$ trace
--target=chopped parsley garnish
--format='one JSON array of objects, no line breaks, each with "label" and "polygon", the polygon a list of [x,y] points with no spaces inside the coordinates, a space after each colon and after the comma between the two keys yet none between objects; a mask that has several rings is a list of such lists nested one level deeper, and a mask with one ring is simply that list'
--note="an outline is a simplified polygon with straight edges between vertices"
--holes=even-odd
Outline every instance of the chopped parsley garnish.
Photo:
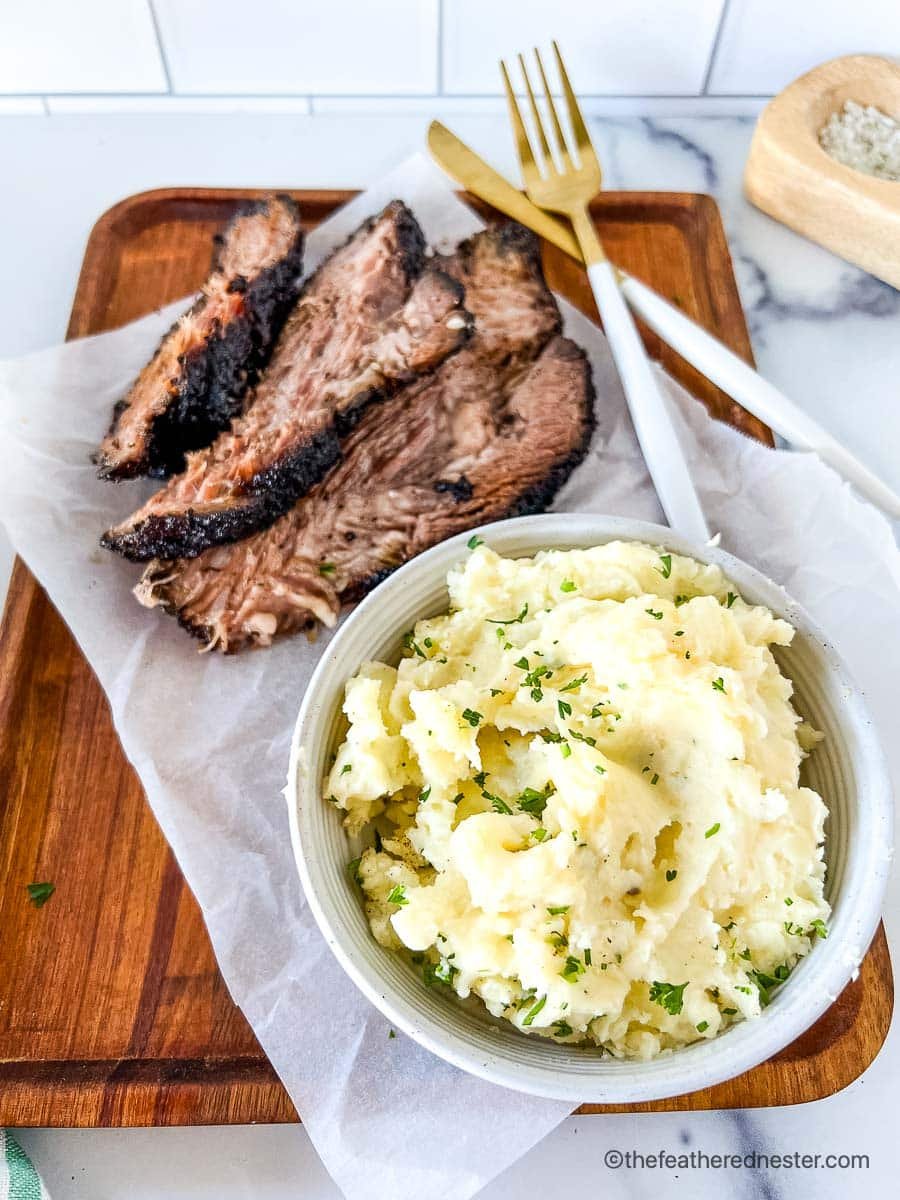
[{"label": "chopped parsley garnish", "polygon": [[530,667],[528,660],[524,655],[513,665],[522,670],[529,671]]},{"label": "chopped parsley garnish", "polygon": [[690,597],[686,595],[676,595],[674,602],[675,606],[679,607],[688,602]]},{"label": "chopped parsley garnish", "polygon": [[541,702],[543,698],[543,693],[540,682],[542,678],[548,678],[552,676],[552,671],[547,665],[540,665],[528,673],[520,686],[531,687],[531,698],[537,703]]},{"label": "chopped parsley garnish", "polygon": [[55,885],[51,882],[34,882],[27,885],[28,896],[35,908],[41,908],[49,899],[55,890]]},{"label": "chopped parsley garnish", "polygon": [[562,580],[560,586],[560,590],[565,593],[570,593],[577,590],[577,585],[571,580]]},{"label": "chopped parsley garnish", "polygon": [[655,981],[650,988],[650,1000],[660,1005],[672,1015],[679,1015],[683,1008],[683,994],[689,982],[676,985],[671,983]]},{"label": "chopped parsley garnish", "polygon": [[517,803],[520,809],[538,817],[543,814],[549,797],[556,790],[552,782],[548,782],[541,791],[528,787],[519,795]]},{"label": "chopped parsley garnish", "polygon": [[544,827],[539,827],[536,829],[531,831],[530,837],[538,842],[542,842],[548,836],[548,832]]},{"label": "chopped parsley garnish", "polygon": [[670,554],[659,555],[662,566],[657,569],[662,576],[667,579],[671,576],[671,568],[672,562]]},{"label": "chopped parsley garnish", "polygon": [[652,776],[650,781],[651,785],[657,785],[659,780],[659,776],[656,772]]},{"label": "chopped parsley garnish", "polygon": [[737,595],[729,591],[727,594],[726,607],[730,609],[733,605],[738,597]]},{"label": "chopped parsley garnish", "polygon": [[545,743],[560,743],[564,741],[561,735],[555,731],[544,730],[540,732],[540,736]]},{"label": "chopped parsley garnish", "polygon": [[586,966],[592,966],[592,953],[591,948],[586,948],[584,951],[584,961]]},{"label": "chopped parsley garnish", "polygon": [[393,1029],[389,1029],[389,1033],[388,1035],[389,1039],[394,1039],[396,1038],[396,1034],[394,1030]]},{"label": "chopped parsley garnish", "polygon": [[789,897],[784,900],[785,905],[789,906],[793,905],[793,899]]},{"label": "chopped parsley garnish", "polygon": [[492,698],[497,696],[501,694],[502,690],[503,689],[499,689],[491,687],[490,692]]},{"label": "chopped parsley garnish", "polygon": [[602,775],[607,773],[605,768],[599,764],[595,764],[594,769],[595,772]]},{"label": "chopped parsley garnish", "polygon": [[661,620],[663,617],[663,613],[660,611],[654,611],[651,607],[645,610],[646,613],[656,620]]},{"label": "chopped parsley garnish", "polygon": [[576,691],[587,681],[587,674],[584,675],[572,680],[561,688],[560,689],[561,692]]},{"label": "chopped parsley garnish", "polygon": [[567,956],[565,966],[559,975],[573,985],[583,973],[584,975],[586,969],[584,963],[573,955]]},{"label": "chopped parsley garnish", "polygon": [[574,1031],[570,1025],[565,1020],[560,1020],[553,1023],[552,1027],[557,1037],[567,1037],[572,1035]]},{"label": "chopped parsley garnish", "polygon": [[352,764],[348,763],[342,767],[340,774],[343,775],[348,773],[352,771]]},{"label": "chopped parsley garnish", "polygon": [[736,1015],[738,1010],[732,1007],[724,1008],[722,1010],[723,1015]]},{"label": "chopped parsley garnish", "polygon": [[678,873],[676,869],[666,869],[666,882],[672,882],[676,878]]},{"label": "chopped parsley garnish", "polygon": [[462,718],[470,724],[473,728],[478,726],[483,718],[482,714],[469,708],[463,709]]},{"label": "chopped parsley garnish", "polygon": [[334,574],[336,570],[336,565],[332,562],[321,562],[318,568],[320,575],[326,576]]},{"label": "chopped parsley garnish", "polygon": [[571,704],[566,701],[558,699],[557,705],[559,714],[562,719],[572,714],[572,709]]},{"label": "chopped parsley garnish", "polygon": [[428,800],[431,793],[431,786],[429,785],[424,788],[420,793],[418,799],[419,803],[423,803]]},{"label": "chopped parsley garnish", "polygon": [[827,927],[822,919],[816,918],[811,923],[807,932],[807,936],[812,938],[817,936],[822,939],[826,939],[828,935]]},{"label": "chopped parsley garnish", "polygon": [[506,815],[512,815],[512,810],[506,802],[500,797],[483,790],[481,795],[490,801],[493,811],[499,814]]},{"label": "chopped parsley garnish", "polygon": [[423,651],[414,640],[412,632],[411,631],[404,634],[403,640],[403,644],[405,648],[413,651],[418,656],[423,658],[427,657]]},{"label": "chopped parsley garnish", "polygon": [[487,619],[487,622],[502,625],[522,623],[527,615],[528,611],[528,605],[526,602],[516,617],[499,619]]},{"label": "chopped parsley garnish", "polygon": [[723,693],[726,691],[723,679],[721,676],[712,682],[712,686],[714,689]]},{"label": "chopped parsley garnish", "polygon": [[347,863],[347,870],[354,883],[361,885],[362,883],[362,879],[359,870],[361,862],[361,858],[358,857]]},{"label": "chopped parsley garnish", "polygon": [[409,903],[405,893],[405,885],[395,885],[387,896],[387,903],[395,904],[399,906],[403,906]]},{"label": "chopped parsley garnish", "polygon": [[548,907],[547,911],[550,916],[563,915],[569,911],[570,905],[563,905],[565,906]]},{"label": "chopped parsley garnish", "polygon": [[562,742],[560,750],[562,757],[566,759],[571,756],[572,752],[571,746],[566,742]]},{"label": "chopped parsley garnish", "polygon": [[458,972],[458,968],[446,962],[442,962],[438,964],[426,963],[423,968],[423,978],[427,986],[433,986],[437,983],[443,984],[449,986],[452,982],[453,976]]},{"label": "chopped parsley garnish", "polygon": [[576,740],[584,743],[591,747],[596,747],[596,738],[582,734],[570,727],[568,731],[571,737]]},{"label": "chopped parsley garnish", "polygon": [[699,1022],[696,1026],[697,1031],[701,1033],[705,1032],[709,1028],[709,1024],[706,1020]]},{"label": "chopped parsley garnish", "polygon": [[472,535],[468,541],[467,546],[470,550],[474,550],[485,543],[478,535]]},{"label": "chopped parsley garnish", "polygon": [[482,770],[473,777],[473,781],[481,788],[484,788],[489,772]]},{"label": "chopped parsley garnish", "polygon": [[424,637],[423,642],[424,646],[429,649],[433,647],[433,640],[429,637]]},{"label": "chopped parsley garnish", "polygon": [[677,630],[673,633],[675,637],[680,637],[684,636],[685,631],[683,630]]},{"label": "chopped parsley garnish", "polygon": [[774,973],[769,974],[756,969],[748,973],[749,977],[758,989],[761,1006],[766,1007],[771,1001],[771,991],[785,981],[790,976],[790,968],[784,963],[775,968]]},{"label": "chopped parsley garnish", "polygon": [[531,1026],[535,1018],[545,1006],[547,998],[545,994],[531,1008],[526,1015],[522,1022],[523,1026]]},{"label": "chopped parsley garnish", "polygon": [[721,826],[720,822],[716,822],[705,831],[704,838],[709,839],[720,831]]}]

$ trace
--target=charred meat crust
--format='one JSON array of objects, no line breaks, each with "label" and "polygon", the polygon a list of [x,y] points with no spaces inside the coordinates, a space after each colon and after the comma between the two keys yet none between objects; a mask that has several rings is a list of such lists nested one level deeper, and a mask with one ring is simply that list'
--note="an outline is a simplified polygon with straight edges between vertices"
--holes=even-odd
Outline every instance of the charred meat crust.
[{"label": "charred meat crust", "polygon": [[[416,356],[403,367],[394,360],[377,387],[365,386],[345,404],[315,418],[322,423],[289,445],[276,459],[263,464],[222,503],[203,507],[187,504],[180,511],[152,512],[152,501],[130,521],[103,534],[100,544],[134,561],[173,557],[194,557],[210,546],[231,543],[271,524],[328,471],[340,457],[339,441],[353,428],[366,408],[387,398],[414,379],[425,376],[470,338],[474,322],[463,306],[464,288],[456,278],[426,261],[424,237],[411,211],[396,201],[383,213],[366,221],[343,246],[360,241],[390,213],[395,258],[408,287],[407,303],[432,288],[431,298],[420,301],[425,307],[414,324],[417,338],[428,340],[430,330],[441,328],[440,345],[432,348],[430,362]],[[439,302],[459,323],[443,325],[444,318],[428,310],[428,304],[436,308]],[[302,300],[340,249],[320,266],[303,290]],[[401,304],[392,320],[406,311]],[[250,420],[256,410],[250,402]],[[276,349],[272,370],[279,355]]]},{"label": "charred meat crust", "polygon": [[241,506],[230,506],[210,513],[190,509],[174,514],[150,515],[132,529],[120,533],[113,539],[106,533],[100,538],[101,546],[115,551],[131,561],[144,562],[153,557],[168,559],[196,557],[209,547],[212,534],[217,545],[236,542],[273,523],[291,503],[284,498],[290,494],[301,495],[314,485],[341,459],[339,436],[333,427],[321,430],[305,444],[303,454],[296,457],[290,464],[283,462],[272,467],[259,478],[258,485]]},{"label": "charred meat crust", "polygon": [[319,265],[304,282],[301,296],[313,289],[332,260],[355,241],[362,238],[376,228],[388,210],[392,210],[398,259],[406,280],[409,285],[421,274],[425,267],[427,246],[423,232],[411,210],[401,201],[392,201],[386,209],[369,217],[350,233]]},{"label": "charred meat crust", "polygon": [[361,597],[413,555],[447,537],[487,521],[535,512],[548,505],[587,451],[594,425],[594,391],[590,365],[581,349],[557,333],[560,315],[543,279],[536,240],[515,225],[477,235],[443,262],[464,285],[477,324],[470,344],[426,378],[418,379],[386,404],[363,411],[358,428],[347,434],[341,463],[294,508],[269,529],[236,546],[213,549],[193,560],[151,562],[135,592],[143,604],[162,607],[207,646],[231,654],[249,645],[267,645],[278,635],[333,622],[341,605]]},{"label": "charred meat crust", "polygon": [[[242,303],[226,322],[216,319],[208,333],[178,356],[174,377],[163,381],[169,396],[153,419],[148,433],[130,452],[115,445],[120,422],[133,403],[138,402],[143,372],[127,396],[115,404],[111,426],[94,458],[100,479],[123,480],[145,475],[163,477],[183,468],[186,453],[206,445],[241,411],[246,390],[253,385],[265,366],[289,312],[299,295],[304,243],[298,206],[288,195],[280,195],[242,205],[223,232],[215,236],[211,274],[221,270],[231,235],[245,218],[268,214],[274,201],[280,204],[295,224],[295,233],[286,250],[275,262],[261,268],[250,277],[235,274],[228,280],[226,292],[242,296]],[[210,300],[205,293],[163,338],[150,363],[158,362],[183,321],[202,317]]]},{"label": "charred meat crust", "polygon": [[242,409],[245,394],[259,377],[298,293],[295,282],[302,267],[302,251],[264,270],[243,289],[245,301],[244,313],[187,356],[184,363],[184,382],[173,403],[155,423],[148,443],[146,475],[165,477],[183,468],[186,452],[208,445]]}]

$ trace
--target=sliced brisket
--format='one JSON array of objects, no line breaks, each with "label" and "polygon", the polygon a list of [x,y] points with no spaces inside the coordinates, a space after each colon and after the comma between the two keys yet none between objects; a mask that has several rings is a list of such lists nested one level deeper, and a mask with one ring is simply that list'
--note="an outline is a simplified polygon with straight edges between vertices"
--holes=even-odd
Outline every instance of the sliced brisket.
[{"label": "sliced brisket", "polygon": [[297,207],[288,196],[274,196],[244,207],[217,239],[211,272],[196,303],[174,325],[115,411],[113,423],[96,455],[99,476],[121,480],[144,474],[163,475],[182,469],[186,452],[207,445],[241,409],[244,394],[266,362],[299,291],[304,241]]},{"label": "sliced brisket", "polygon": [[446,273],[426,264],[424,237],[410,210],[397,200],[367,223],[312,276],[284,328],[268,368],[249,399],[245,413],[208,448],[189,455],[185,469],[121,525],[105,533],[102,544],[134,560],[197,555],[210,546],[235,541],[271,524],[332,467],[340,458],[340,441],[366,406],[436,366],[470,336],[471,318],[462,306],[463,288]]},{"label": "sliced brisket", "polygon": [[357,598],[400,564],[450,535],[486,521],[538,510],[547,504],[585,452],[593,426],[593,391],[589,367],[582,350],[558,334],[559,313],[542,277],[536,240],[516,225],[470,238],[444,266],[466,287],[466,305],[475,314],[476,330],[469,344],[428,378],[409,386],[385,404],[368,409],[345,442],[343,462],[271,528],[234,546],[212,549],[195,559],[150,564],[135,592],[143,604],[162,606],[209,646],[229,653],[250,645],[268,645],[274,637],[320,622],[333,625],[342,602]]}]

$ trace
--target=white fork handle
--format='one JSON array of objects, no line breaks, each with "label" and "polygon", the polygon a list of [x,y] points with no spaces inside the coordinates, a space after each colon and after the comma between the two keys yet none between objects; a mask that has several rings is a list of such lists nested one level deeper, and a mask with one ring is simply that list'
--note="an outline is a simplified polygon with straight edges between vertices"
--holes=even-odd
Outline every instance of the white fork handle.
[{"label": "white fork handle", "polygon": [[845,479],[854,484],[860,493],[895,519],[900,519],[900,497],[814,420],[734,353],[652,290],[628,275],[622,282],[621,290],[630,305],[656,333],[726,393],[796,447],[815,452]]},{"label": "white fork handle", "polygon": [[620,376],[634,427],[650,474],[669,525],[684,536],[702,545],[710,539],[710,533],[663,395],[648,355],[620,290],[614,269],[606,260],[588,266],[587,271],[611,352]]}]

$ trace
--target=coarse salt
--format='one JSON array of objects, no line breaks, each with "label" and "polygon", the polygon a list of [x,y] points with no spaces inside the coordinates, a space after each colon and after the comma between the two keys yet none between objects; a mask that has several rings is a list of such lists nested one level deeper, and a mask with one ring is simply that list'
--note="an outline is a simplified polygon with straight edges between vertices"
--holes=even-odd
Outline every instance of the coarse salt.
[{"label": "coarse salt", "polygon": [[819,141],[823,149],[832,157],[843,164],[867,174],[890,181],[900,181],[900,122],[872,106],[863,106],[849,99],[841,110],[833,113],[819,134]]}]

